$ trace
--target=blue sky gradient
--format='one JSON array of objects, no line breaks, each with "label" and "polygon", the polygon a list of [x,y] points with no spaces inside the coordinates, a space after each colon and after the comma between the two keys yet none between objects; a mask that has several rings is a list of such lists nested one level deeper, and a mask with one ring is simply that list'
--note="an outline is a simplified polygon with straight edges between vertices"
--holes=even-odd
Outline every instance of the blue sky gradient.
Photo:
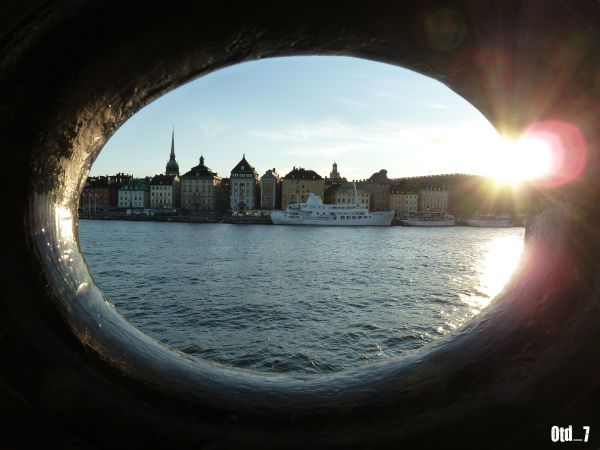
[{"label": "blue sky gradient", "polygon": [[140,177],[163,173],[169,157],[172,127],[175,126],[175,152],[182,174],[197,164],[200,156],[204,155],[206,164],[224,178],[244,155],[261,175],[269,168],[275,168],[282,176],[296,166],[314,170],[323,176],[328,175],[335,160],[342,176],[352,179],[364,179],[380,169],[386,169],[390,178],[456,172],[487,175],[493,172],[494,149],[499,137],[487,120],[468,102],[437,81],[400,67],[348,57],[309,56],[266,59],[240,64],[214,72],[191,82],[165,95],[148,105],[123,124],[107,143],[92,168],[90,175],[103,175],[124,172]]}]

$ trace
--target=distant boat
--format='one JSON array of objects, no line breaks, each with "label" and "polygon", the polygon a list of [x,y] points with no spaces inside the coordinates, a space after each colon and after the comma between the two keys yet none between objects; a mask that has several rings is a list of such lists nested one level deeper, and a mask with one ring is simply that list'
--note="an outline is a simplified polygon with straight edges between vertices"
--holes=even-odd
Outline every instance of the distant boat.
[{"label": "distant boat", "polygon": [[502,214],[500,215],[479,215],[474,218],[467,219],[467,225],[474,227],[484,227],[505,228],[513,226],[512,217],[508,214]]},{"label": "distant boat", "polygon": [[301,202],[291,203],[284,211],[271,211],[271,220],[273,224],[298,225],[348,226],[386,226],[390,225],[394,217],[394,211],[369,212],[367,208],[360,206],[358,203],[354,204],[324,204],[320,198],[313,193],[309,193],[308,197],[306,202]]},{"label": "distant boat", "polygon": [[424,213],[413,213],[404,219],[399,220],[403,226],[435,227],[442,227],[455,226],[455,220],[453,216],[445,212],[435,213],[426,212]]}]

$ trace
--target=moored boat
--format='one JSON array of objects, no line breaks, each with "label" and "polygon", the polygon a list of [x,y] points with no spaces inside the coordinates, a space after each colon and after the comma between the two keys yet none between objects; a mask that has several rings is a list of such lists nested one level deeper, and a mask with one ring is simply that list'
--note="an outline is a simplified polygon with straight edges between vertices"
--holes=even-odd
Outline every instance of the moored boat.
[{"label": "moored boat", "polygon": [[455,226],[455,220],[453,216],[444,212],[438,213],[426,212],[428,213],[413,213],[404,219],[399,220],[403,226],[435,227],[442,227]]},{"label": "moored boat", "polygon": [[503,228],[512,227],[513,225],[512,217],[507,214],[495,215],[479,215],[473,218],[467,219],[467,225],[474,227],[484,227]]},{"label": "moored boat", "polygon": [[271,216],[272,223],[278,225],[313,225],[336,226],[386,226],[390,225],[394,217],[394,211],[369,212],[367,208],[363,207],[358,204],[324,204],[320,198],[313,193],[309,193],[306,202],[299,202],[291,203],[284,211],[272,211]]}]

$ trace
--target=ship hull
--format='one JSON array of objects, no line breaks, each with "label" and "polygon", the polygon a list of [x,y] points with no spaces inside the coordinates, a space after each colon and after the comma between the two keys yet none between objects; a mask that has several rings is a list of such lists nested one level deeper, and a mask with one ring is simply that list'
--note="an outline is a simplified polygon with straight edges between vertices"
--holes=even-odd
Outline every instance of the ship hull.
[{"label": "ship hull", "polygon": [[369,216],[361,219],[346,219],[342,220],[338,217],[290,217],[283,211],[273,211],[271,214],[271,220],[274,225],[302,225],[325,226],[390,226],[394,216],[393,212],[370,213]]},{"label": "ship hull", "polygon": [[400,221],[403,226],[431,227],[448,227],[455,226],[455,219],[439,220],[417,220],[405,219]]},{"label": "ship hull", "polygon": [[514,226],[511,220],[504,219],[494,220],[467,219],[467,225],[473,227],[479,227],[502,228],[508,228]]}]

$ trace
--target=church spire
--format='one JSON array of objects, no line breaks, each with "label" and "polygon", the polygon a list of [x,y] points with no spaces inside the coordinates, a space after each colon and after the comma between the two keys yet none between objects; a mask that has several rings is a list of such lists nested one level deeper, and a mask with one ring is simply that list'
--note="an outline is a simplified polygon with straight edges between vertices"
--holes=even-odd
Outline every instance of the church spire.
[{"label": "church spire", "polygon": [[179,175],[179,168],[178,163],[177,163],[175,158],[174,139],[174,127],[173,125],[172,136],[171,147],[170,158],[166,166],[166,175]]},{"label": "church spire", "polygon": [[173,127],[172,134],[171,151],[170,155],[170,159],[173,160],[175,159],[174,142],[174,125]]}]

